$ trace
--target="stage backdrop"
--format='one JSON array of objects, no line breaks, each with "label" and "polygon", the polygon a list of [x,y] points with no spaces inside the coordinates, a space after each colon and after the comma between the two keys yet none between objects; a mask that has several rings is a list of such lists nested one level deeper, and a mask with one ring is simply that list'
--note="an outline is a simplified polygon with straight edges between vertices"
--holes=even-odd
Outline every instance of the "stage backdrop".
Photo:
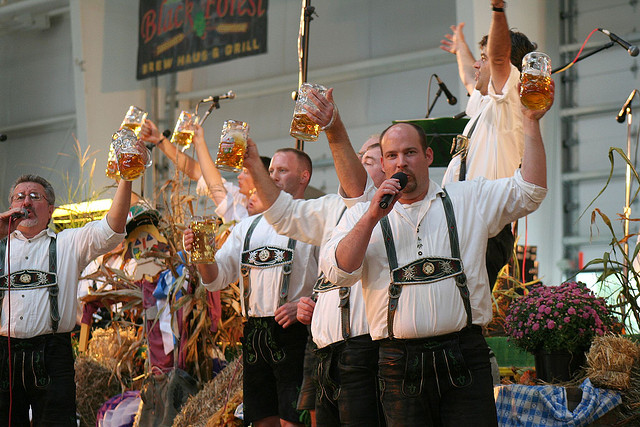
[{"label": "stage backdrop", "polygon": [[267,16],[268,0],[140,0],[139,18],[137,76],[138,80],[157,75],[183,70],[267,52]]}]

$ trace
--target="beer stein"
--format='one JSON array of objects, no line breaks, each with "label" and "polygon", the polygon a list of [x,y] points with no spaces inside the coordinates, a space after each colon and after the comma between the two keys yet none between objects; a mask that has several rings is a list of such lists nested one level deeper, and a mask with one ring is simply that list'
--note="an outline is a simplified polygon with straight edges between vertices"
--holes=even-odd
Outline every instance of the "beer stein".
[{"label": "beer stein", "polygon": [[119,177],[119,173],[113,140],[110,144],[107,166],[105,172],[105,173],[108,178],[115,179]]},{"label": "beer stein", "polygon": [[233,172],[242,172],[244,157],[246,151],[249,126],[246,122],[233,120],[225,120],[221,135],[217,156],[215,163],[217,168],[223,170]]},{"label": "beer stein", "polygon": [[174,129],[170,142],[176,145],[183,152],[191,146],[194,134],[194,125],[197,124],[197,116],[189,111],[181,111],[180,115]]},{"label": "beer stein", "polygon": [[311,119],[306,116],[307,107],[313,108],[317,108],[307,97],[310,90],[315,89],[324,95],[328,89],[320,84],[302,83],[298,92],[292,122],[291,121],[290,135],[297,139],[312,142],[317,141],[321,129],[319,124],[314,123]]},{"label": "beer stein", "polygon": [[145,121],[148,113],[141,109],[135,106],[130,106],[125,116],[121,125],[121,129],[126,128],[131,129],[135,133],[136,137],[139,135],[141,128]]},{"label": "beer stein", "polygon": [[216,244],[215,240],[219,225],[218,217],[214,215],[205,215],[203,216],[192,216],[189,226],[194,234],[193,248],[190,254],[192,263],[215,263]]},{"label": "beer stein", "polygon": [[138,144],[138,140],[134,132],[128,128],[122,128],[113,135],[113,141],[117,162],[119,172],[122,179],[129,181],[134,180],[143,174],[145,169],[151,165],[151,153],[147,148]]},{"label": "beer stein", "polygon": [[522,63],[520,97],[523,105],[532,110],[542,110],[548,107],[552,101],[550,96],[551,70],[551,60],[547,54],[540,52],[530,52],[523,58]]}]

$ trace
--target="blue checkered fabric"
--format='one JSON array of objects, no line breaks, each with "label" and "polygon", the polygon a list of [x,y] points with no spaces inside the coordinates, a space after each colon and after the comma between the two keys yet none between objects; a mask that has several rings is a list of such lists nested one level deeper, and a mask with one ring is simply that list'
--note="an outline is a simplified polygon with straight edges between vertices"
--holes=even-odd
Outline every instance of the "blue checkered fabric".
[{"label": "blue checkered fabric", "polygon": [[568,410],[566,392],[563,387],[553,386],[534,386],[514,385],[498,386],[494,388],[499,426],[529,427],[550,426],[585,426],[601,417],[621,403],[621,393],[611,390],[595,388],[588,378],[581,384],[582,394],[582,400],[573,412]]}]

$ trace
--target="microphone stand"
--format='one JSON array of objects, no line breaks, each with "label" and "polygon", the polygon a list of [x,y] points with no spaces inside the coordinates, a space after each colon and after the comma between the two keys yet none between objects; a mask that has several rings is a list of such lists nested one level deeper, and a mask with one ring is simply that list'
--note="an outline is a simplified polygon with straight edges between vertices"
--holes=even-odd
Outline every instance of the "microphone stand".
[{"label": "microphone stand", "polygon": [[[310,23],[313,19],[313,15],[315,12],[315,7],[310,5],[310,0],[302,0],[302,5],[301,20],[298,41],[298,50],[299,70],[298,87],[307,81],[308,65],[309,39],[309,31]],[[296,140],[296,148],[304,152],[304,141],[300,140]],[[297,90],[295,95],[297,99]]]},{"label": "microphone stand", "polygon": [[[615,42],[611,41],[607,43],[586,54],[579,57],[575,60],[575,63],[579,62],[601,51],[609,48],[613,46],[614,46]],[[574,61],[570,61],[564,65],[553,70],[552,70],[551,74],[553,74],[566,67]]]},{"label": "microphone stand", "polygon": [[631,102],[629,102],[626,108],[627,124],[627,146],[626,153],[628,160],[626,167],[625,182],[625,195],[624,218],[624,234],[625,238],[623,246],[624,255],[623,270],[623,280],[626,282],[624,286],[628,285],[629,275],[629,245],[628,241],[631,209],[630,205],[631,193],[631,166],[629,162],[631,161],[631,149],[632,113]]},{"label": "microphone stand", "polygon": [[[214,109],[220,109],[220,105],[219,103],[220,97],[218,96],[214,96],[211,102],[212,102],[211,106],[209,108],[205,113],[203,117],[199,122],[198,124],[202,127],[204,123],[213,110]],[[200,100],[196,106],[195,112],[196,118],[198,115],[198,110],[199,106],[203,103]]]},{"label": "microphone stand", "polygon": [[442,88],[439,88],[438,91],[437,91],[433,101],[430,106],[428,104],[428,109],[425,118],[429,118],[431,112],[442,93]]}]

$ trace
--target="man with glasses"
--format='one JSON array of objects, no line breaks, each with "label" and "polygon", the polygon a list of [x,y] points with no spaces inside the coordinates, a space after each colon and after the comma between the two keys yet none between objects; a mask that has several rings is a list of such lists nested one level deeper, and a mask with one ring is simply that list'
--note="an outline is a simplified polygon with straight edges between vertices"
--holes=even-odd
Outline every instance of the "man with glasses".
[{"label": "man with glasses", "polygon": [[34,426],[76,426],[74,366],[70,334],[76,323],[77,285],[79,274],[92,259],[115,248],[123,239],[131,192],[131,182],[122,180],[119,184],[109,211],[103,220],[91,222],[80,228],[64,230],[57,235],[47,227],[55,207],[55,193],[50,183],[38,175],[23,175],[16,180],[10,192],[10,209],[0,215],[0,426],[10,422],[12,426],[29,426],[29,408],[31,408]]}]

